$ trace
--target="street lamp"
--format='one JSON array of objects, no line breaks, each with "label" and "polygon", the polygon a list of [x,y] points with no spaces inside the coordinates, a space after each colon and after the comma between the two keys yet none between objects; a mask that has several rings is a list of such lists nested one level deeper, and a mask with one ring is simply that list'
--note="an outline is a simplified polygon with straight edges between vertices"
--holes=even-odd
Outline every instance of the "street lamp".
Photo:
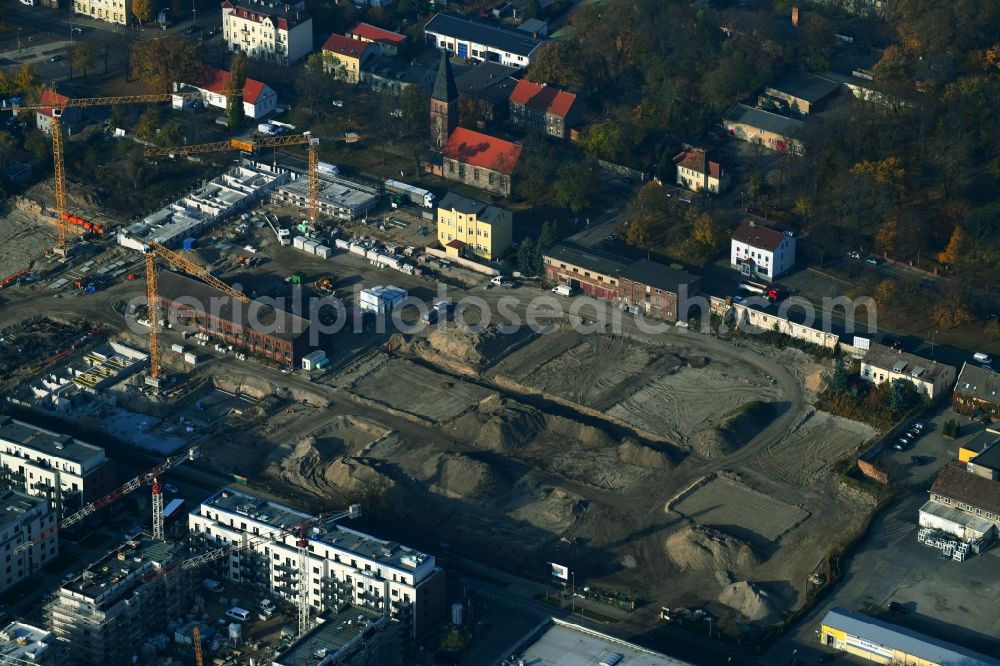
[{"label": "street lamp", "polygon": [[18,52],[20,56],[20,54],[22,49],[21,42],[21,32],[22,28],[18,26],[17,31]]},{"label": "street lamp", "polygon": [[934,359],[935,339],[938,332],[938,328],[937,330],[936,328],[932,334],[931,349],[931,355],[933,361]]}]

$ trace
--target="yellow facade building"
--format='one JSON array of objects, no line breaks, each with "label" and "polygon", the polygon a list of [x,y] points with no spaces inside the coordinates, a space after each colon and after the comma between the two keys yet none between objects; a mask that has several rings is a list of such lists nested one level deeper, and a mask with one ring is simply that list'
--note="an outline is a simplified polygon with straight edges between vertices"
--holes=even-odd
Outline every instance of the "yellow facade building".
[{"label": "yellow facade building", "polygon": [[512,214],[508,210],[448,192],[437,208],[437,232],[438,240],[448,253],[457,256],[464,252],[486,260],[492,260],[501,256],[510,249],[512,239]]},{"label": "yellow facade building", "polygon": [[374,56],[377,48],[369,48],[373,44],[334,34],[327,39],[322,48],[326,71],[333,73],[340,79],[348,83],[356,84],[362,81],[362,67],[368,58]]}]

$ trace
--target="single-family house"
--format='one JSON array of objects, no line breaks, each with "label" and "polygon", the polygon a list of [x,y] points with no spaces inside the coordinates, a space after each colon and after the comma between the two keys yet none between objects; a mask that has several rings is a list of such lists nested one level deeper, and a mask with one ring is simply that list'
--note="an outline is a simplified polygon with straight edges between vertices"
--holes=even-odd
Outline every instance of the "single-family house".
[{"label": "single-family house", "polygon": [[892,382],[901,379],[912,383],[918,392],[930,399],[938,398],[951,390],[955,381],[956,370],[954,366],[936,362],[922,357],[876,343],[871,343],[860,363],[859,373],[861,378],[876,385],[886,382]]},{"label": "single-family house", "polygon": [[731,239],[731,265],[745,276],[770,281],[789,271],[794,266],[795,260],[796,240],[792,232],[782,232],[758,223],[753,220],[744,220],[733,233]]},{"label": "single-family house", "polygon": [[[188,83],[174,83],[175,92],[197,92],[205,105],[225,110],[229,107],[227,93],[231,89],[230,72],[216,68],[206,67],[198,79]],[[277,106],[277,93],[264,83],[248,77],[244,83],[242,97],[245,117],[252,119],[261,119],[273,112]],[[172,106],[179,109],[190,107],[194,100],[176,95],[172,98]]]},{"label": "single-family house", "polygon": [[376,45],[381,56],[396,56],[405,47],[407,39],[405,35],[387,30],[364,22],[359,22],[347,31],[346,36],[352,39]]},{"label": "single-family house", "polygon": [[728,189],[730,178],[718,162],[711,160],[704,149],[693,148],[681,152],[674,156],[673,160],[677,169],[676,184],[680,186],[695,192],[704,191],[714,194],[718,194]]}]

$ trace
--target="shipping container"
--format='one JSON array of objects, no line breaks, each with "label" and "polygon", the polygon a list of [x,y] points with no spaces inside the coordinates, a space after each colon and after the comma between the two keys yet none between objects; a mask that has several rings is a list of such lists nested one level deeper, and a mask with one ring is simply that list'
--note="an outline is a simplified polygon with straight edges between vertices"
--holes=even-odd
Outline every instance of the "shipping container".
[{"label": "shipping container", "polygon": [[184,354],[184,361],[189,364],[196,365],[199,361],[198,356],[193,353],[188,352]]},{"label": "shipping container", "polygon": [[185,350],[184,346],[180,344],[172,344],[171,346],[171,350],[176,353],[183,354]]},{"label": "shipping container", "polygon": [[329,258],[332,253],[332,249],[324,245],[317,245],[314,253],[318,256],[325,259]]},{"label": "shipping container", "polygon": [[301,236],[297,236],[293,238],[293,246],[297,249],[302,249],[304,243],[308,241],[305,237]]}]

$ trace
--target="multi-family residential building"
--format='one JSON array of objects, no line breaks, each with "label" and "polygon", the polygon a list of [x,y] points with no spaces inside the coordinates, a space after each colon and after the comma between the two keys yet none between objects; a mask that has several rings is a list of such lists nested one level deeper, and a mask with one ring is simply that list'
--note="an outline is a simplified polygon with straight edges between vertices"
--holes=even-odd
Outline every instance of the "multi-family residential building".
[{"label": "multi-family residential building", "polygon": [[312,18],[306,10],[302,0],[292,4],[270,0],[222,0],[223,38],[230,52],[243,51],[250,57],[283,65],[291,64],[307,56],[313,49]]},{"label": "multi-family residential building", "polygon": [[758,144],[781,153],[800,153],[802,148],[797,136],[804,126],[803,121],[742,104],[736,104],[723,115],[723,125],[730,136],[746,142]]},{"label": "multi-family residential building", "polygon": [[350,38],[377,46],[379,54],[385,56],[396,56],[405,47],[407,39],[405,35],[387,30],[364,22],[359,22],[347,31],[346,36]]},{"label": "multi-family residential building", "polygon": [[[204,105],[224,110],[228,109],[228,93],[232,88],[228,71],[210,67],[206,67],[198,80],[184,83],[175,83],[174,92],[199,92]],[[252,119],[260,119],[275,111],[277,104],[277,93],[264,83],[248,77],[244,82],[242,97],[245,117]],[[172,107],[177,108],[190,107],[194,100],[176,95],[172,99]]]},{"label": "multi-family residential building", "polygon": [[8,624],[0,631],[0,663],[20,664],[38,666],[62,666],[71,662],[70,647],[68,643],[57,638],[54,633],[43,628],[16,621]]},{"label": "multi-family residential building", "polygon": [[162,633],[165,627],[189,610],[193,599],[192,572],[179,566],[181,549],[175,544],[144,538],[128,542],[96,561],[56,591],[44,609],[48,625],[57,636],[70,642],[73,649],[73,664],[92,666],[106,666],[131,663],[136,650],[154,633]]},{"label": "multi-family residential building", "polygon": [[120,25],[130,25],[133,21],[131,0],[73,0],[73,10],[75,14],[86,16],[90,18]]},{"label": "multi-family residential building", "polygon": [[437,209],[437,226],[439,243],[450,251],[454,250],[456,254],[467,252],[487,260],[492,260],[504,254],[510,247],[512,239],[512,215],[510,211],[500,207],[487,204],[449,192],[440,203]]},{"label": "multi-family residential building", "polygon": [[426,24],[424,31],[428,46],[433,46],[460,58],[468,60],[491,61],[511,66],[526,67],[530,64],[544,41],[528,33],[467,17],[448,13],[438,13]]},{"label": "multi-family residential building", "polygon": [[46,430],[9,417],[0,417],[0,465],[13,486],[18,487],[29,495],[45,497],[60,516],[70,513],[114,490],[115,475],[113,468],[103,449],[80,441],[67,435]]},{"label": "multi-family residential building", "polygon": [[482,62],[471,67],[454,78],[461,98],[474,102],[480,127],[509,118],[510,96],[519,81],[513,77],[519,74],[520,69],[491,62]]},{"label": "multi-family residential building", "polygon": [[875,384],[895,381],[901,379],[912,383],[918,392],[933,400],[950,391],[954,385],[956,371],[953,366],[937,362],[876,343],[872,343],[860,363],[859,373],[862,379]]},{"label": "multi-family residential building", "polygon": [[731,239],[731,265],[746,276],[770,281],[789,271],[795,264],[796,239],[792,233],[779,231],[750,220],[744,220],[733,233]]},{"label": "multi-family residential building", "polygon": [[[920,508],[919,525],[953,535],[963,541],[986,545],[995,537],[1000,526],[1000,482],[989,474],[977,472],[971,461],[967,463],[953,462],[943,466],[931,488],[929,500]],[[992,459],[977,465],[993,473],[997,455],[987,456],[988,451],[979,455]]]},{"label": "multi-family residential building", "polygon": [[509,196],[511,192],[511,179],[522,151],[522,145],[507,141],[465,128],[455,128],[442,151],[443,160],[442,169],[443,177],[477,187],[504,196]]},{"label": "multi-family residential building", "polygon": [[536,129],[549,135],[562,139],[567,138],[570,128],[580,119],[580,108],[575,94],[542,84],[538,84],[522,79],[517,84],[510,96],[510,119],[514,125],[525,128]]},{"label": "multi-family residential building", "polygon": [[710,160],[706,151],[699,148],[692,149],[683,151],[674,156],[673,161],[677,168],[676,184],[680,186],[695,192],[703,191],[715,194],[725,191],[728,187],[730,178],[718,162]]},{"label": "multi-family residential building", "polygon": [[369,42],[354,39],[340,35],[332,34],[323,45],[322,52],[324,59],[324,69],[328,72],[335,74],[337,78],[348,83],[355,84],[361,82],[362,72],[362,67],[368,59],[377,55],[378,47]]},{"label": "multi-family residential building", "polygon": [[[0,593],[29,577],[42,566],[58,555],[58,541],[56,534],[57,515],[45,499],[9,489],[0,496],[0,554],[6,558],[0,561]],[[16,549],[29,542],[33,544],[15,555]]]},{"label": "multi-family residential building", "polygon": [[[317,614],[351,604],[387,613],[401,622],[411,636],[420,636],[443,620],[445,611],[444,576],[434,557],[396,543],[371,536],[338,524],[311,528],[308,535],[309,602]],[[293,527],[312,518],[309,514],[232,489],[225,489],[210,497],[188,516],[189,533],[207,548],[222,544],[242,544],[258,535],[273,535],[271,539],[235,552],[217,562],[217,576],[255,588],[262,594],[272,595],[293,602],[299,598],[299,556]]]},{"label": "multi-family residential building", "polygon": [[1000,375],[992,370],[968,363],[963,363],[952,395],[952,410],[957,413],[974,418],[986,418],[994,420],[1000,419]]},{"label": "multi-family residential building", "polygon": [[296,641],[286,650],[274,658],[271,666],[301,666],[306,663],[320,666],[402,666],[403,631],[400,623],[392,620],[388,613],[375,611],[367,607],[349,605],[335,612],[319,617],[317,626]]}]

